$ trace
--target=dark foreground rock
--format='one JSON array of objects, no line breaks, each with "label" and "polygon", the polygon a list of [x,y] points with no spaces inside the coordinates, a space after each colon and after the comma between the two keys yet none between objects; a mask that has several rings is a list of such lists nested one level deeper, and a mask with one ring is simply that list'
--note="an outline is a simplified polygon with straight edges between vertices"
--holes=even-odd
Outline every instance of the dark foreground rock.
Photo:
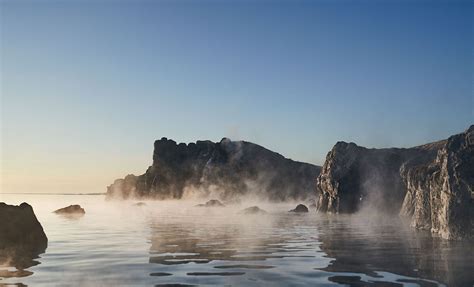
[{"label": "dark foreground rock", "polygon": [[232,141],[226,138],[216,143],[209,141],[199,141],[195,143],[185,144],[163,138],[156,141],[154,145],[153,163],[143,175],[139,176],[129,175],[122,179],[117,180],[107,188],[107,199],[117,198],[121,199],[134,198],[177,199],[185,197],[216,197],[222,200],[231,201],[246,195],[277,201],[304,199],[310,196],[314,196],[314,180],[320,171],[320,167],[305,163],[293,161],[253,143],[242,141]]},{"label": "dark foreground rock", "polygon": [[474,126],[471,126],[466,132],[453,136],[446,140],[411,148],[368,149],[352,143],[338,142],[328,154],[320,174],[317,179],[317,184],[320,194],[317,206],[318,211],[338,213],[353,213],[365,208],[375,209],[394,214],[400,214],[408,218],[414,227],[429,230],[447,239],[468,237],[472,232],[472,206],[471,193],[474,189],[474,135]]},{"label": "dark foreground rock", "polygon": [[304,205],[302,204],[298,204],[295,209],[290,210],[289,212],[301,213],[305,213],[309,212],[308,208]]},{"label": "dark foreground rock", "polygon": [[70,206],[59,209],[53,212],[57,214],[70,215],[83,215],[85,214],[85,210],[79,205],[70,205]]},{"label": "dark foreground rock", "polygon": [[27,203],[23,203],[18,206],[8,205],[0,201],[0,217],[1,221],[0,228],[0,264],[6,260],[10,261],[10,264],[22,268],[29,267],[31,259],[35,258],[46,250],[48,241],[43,229],[36,217],[31,206]]},{"label": "dark foreground rock", "polygon": [[218,200],[213,199],[208,201],[204,204],[199,204],[195,206],[197,207],[225,207],[225,205]]},{"label": "dark foreground rock", "polygon": [[239,214],[252,215],[260,215],[267,214],[267,212],[265,210],[261,209],[257,206],[253,206],[244,209],[239,212]]}]

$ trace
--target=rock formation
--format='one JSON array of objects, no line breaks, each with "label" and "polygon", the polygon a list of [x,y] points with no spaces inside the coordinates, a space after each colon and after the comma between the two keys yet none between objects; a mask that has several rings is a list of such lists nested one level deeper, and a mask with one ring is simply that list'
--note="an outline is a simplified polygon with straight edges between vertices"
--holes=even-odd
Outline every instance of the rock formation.
[{"label": "rock formation", "polygon": [[29,267],[31,259],[35,258],[47,249],[48,240],[40,223],[37,219],[31,206],[27,203],[23,203],[18,206],[8,205],[0,201],[0,217],[1,221],[0,228],[0,263],[8,259],[12,265],[23,268]]},{"label": "rock formation", "polygon": [[473,209],[474,205],[472,198],[474,191],[474,124],[465,132],[451,137],[444,141],[435,159],[429,162],[410,167],[403,168],[401,174],[407,188],[407,192],[400,214],[406,216],[411,220],[411,225],[416,228],[430,230],[444,238],[451,239],[462,238],[470,236],[472,231],[474,215]]},{"label": "rock formation", "polygon": [[83,215],[85,214],[85,210],[79,205],[70,205],[70,206],[59,209],[55,211],[54,212],[54,213],[66,215]]},{"label": "rock formation", "polygon": [[296,208],[289,211],[290,212],[301,213],[305,213],[309,212],[308,208],[304,205],[303,204],[299,204],[295,207]]},{"label": "rock formation", "polygon": [[216,197],[223,200],[230,200],[247,195],[264,198],[274,201],[281,201],[289,199],[303,199],[314,196],[314,180],[320,171],[320,167],[310,164],[293,161],[253,143],[242,141],[232,141],[226,138],[216,143],[209,141],[199,141],[195,143],[185,144],[164,138],[156,141],[154,145],[153,163],[143,175],[139,176],[129,175],[122,179],[117,180],[107,188],[107,198],[133,198],[177,199],[189,196],[208,197]]},{"label": "rock formation", "polygon": [[213,199],[208,201],[204,204],[199,204],[195,206],[197,207],[225,207],[225,205],[218,200]]},{"label": "rock formation", "polygon": [[338,142],[328,154],[320,174],[317,179],[317,184],[320,194],[317,206],[318,210],[323,212],[346,213],[356,212],[365,207],[372,208],[395,214],[399,213],[409,218],[414,227],[429,230],[445,238],[459,238],[467,236],[471,233],[472,205],[471,195],[474,190],[474,138],[473,134],[474,126],[471,126],[466,132],[453,136],[446,140],[406,149],[393,148],[383,149],[368,149],[352,143]]},{"label": "rock formation", "polygon": [[262,209],[257,206],[253,206],[244,209],[239,212],[239,214],[251,215],[255,215],[259,214],[260,215],[267,214],[267,212],[266,211]]}]

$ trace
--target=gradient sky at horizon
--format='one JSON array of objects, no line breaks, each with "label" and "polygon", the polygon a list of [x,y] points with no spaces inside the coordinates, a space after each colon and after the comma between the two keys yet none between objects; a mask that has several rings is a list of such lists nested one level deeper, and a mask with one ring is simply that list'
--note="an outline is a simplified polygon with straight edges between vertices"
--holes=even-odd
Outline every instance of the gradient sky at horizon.
[{"label": "gradient sky at horizon", "polygon": [[142,174],[151,163],[153,141],[164,136],[180,142],[193,142],[199,139],[219,141],[223,136],[255,142],[294,160],[322,164],[327,153],[337,140],[352,141],[367,147],[413,146],[444,138],[464,130],[474,121],[473,76],[473,1],[115,1],[42,1],[2,0],[0,5],[1,139],[1,192],[105,192],[106,185],[128,173]]}]

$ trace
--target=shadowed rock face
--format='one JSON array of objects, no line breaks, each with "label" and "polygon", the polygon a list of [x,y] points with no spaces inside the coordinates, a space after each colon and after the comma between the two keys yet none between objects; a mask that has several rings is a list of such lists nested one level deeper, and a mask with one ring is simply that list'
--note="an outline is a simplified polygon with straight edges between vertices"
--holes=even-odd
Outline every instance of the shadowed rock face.
[{"label": "shadowed rock face", "polygon": [[108,189],[107,194],[109,198],[119,198],[142,197],[161,199],[177,199],[188,196],[196,196],[200,197],[213,196],[223,200],[231,200],[246,195],[267,198],[274,201],[280,201],[290,199],[303,199],[314,195],[314,179],[319,173],[320,167],[305,163],[293,161],[253,143],[242,141],[232,141],[225,138],[216,143],[209,141],[199,141],[187,145],[183,143],[178,144],[172,140],[164,138],[156,141],[154,145],[153,163],[143,175],[139,176],[129,175],[123,179],[116,180]]},{"label": "shadowed rock face", "polygon": [[317,186],[321,193],[318,204],[318,211],[349,213],[358,211],[362,207],[367,206],[395,213],[399,211],[406,192],[405,186],[400,174],[400,168],[404,165],[408,166],[418,162],[425,162],[435,158],[437,145],[422,146],[410,149],[391,148],[387,149],[368,149],[352,143],[338,142],[328,154],[321,173],[317,179]]},{"label": "shadowed rock face", "polygon": [[0,202],[0,264],[6,260],[9,261],[9,265],[15,266],[19,268],[26,268],[32,265],[31,259],[35,258],[46,250],[48,241],[41,225],[35,215],[31,206],[26,203],[16,206],[10,205]]},{"label": "shadowed rock face", "polygon": [[338,142],[328,154],[320,174],[317,179],[317,187],[320,191],[317,207],[320,212],[351,213],[367,207],[395,214],[399,213],[409,218],[414,228],[427,229],[445,238],[460,238],[468,236],[471,232],[472,207],[471,194],[474,189],[474,138],[473,134],[474,126],[465,132],[454,136],[446,140],[407,149],[392,148],[388,149],[368,149],[352,143]]}]

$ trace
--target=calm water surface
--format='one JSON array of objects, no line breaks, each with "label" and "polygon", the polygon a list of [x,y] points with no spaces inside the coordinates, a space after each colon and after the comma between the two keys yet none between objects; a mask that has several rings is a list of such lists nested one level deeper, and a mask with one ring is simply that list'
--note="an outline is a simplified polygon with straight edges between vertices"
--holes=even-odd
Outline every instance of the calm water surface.
[{"label": "calm water surface", "polygon": [[[18,195],[0,194],[0,200],[12,204],[18,204],[24,201],[31,204],[49,239],[48,249],[25,270],[18,270],[11,266],[0,266],[0,285],[57,286],[183,286],[193,285],[298,286],[316,285],[325,286],[341,285],[360,286],[474,286],[474,253],[472,241],[452,242],[431,238],[428,234],[404,228],[396,218],[389,219],[378,216],[328,216],[312,213],[301,215],[286,213],[293,205],[259,205],[268,211],[269,215],[242,215],[237,212],[249,205],[221,208],[196,208],[192,202],[146,202],[146,206],[134,206],[134,202],[106,202],[103,196],[41,195]],[[79,218],[70,218],[57,215],[51,212],[70,204],[79,204],[85,208],[86,215]]]}]

